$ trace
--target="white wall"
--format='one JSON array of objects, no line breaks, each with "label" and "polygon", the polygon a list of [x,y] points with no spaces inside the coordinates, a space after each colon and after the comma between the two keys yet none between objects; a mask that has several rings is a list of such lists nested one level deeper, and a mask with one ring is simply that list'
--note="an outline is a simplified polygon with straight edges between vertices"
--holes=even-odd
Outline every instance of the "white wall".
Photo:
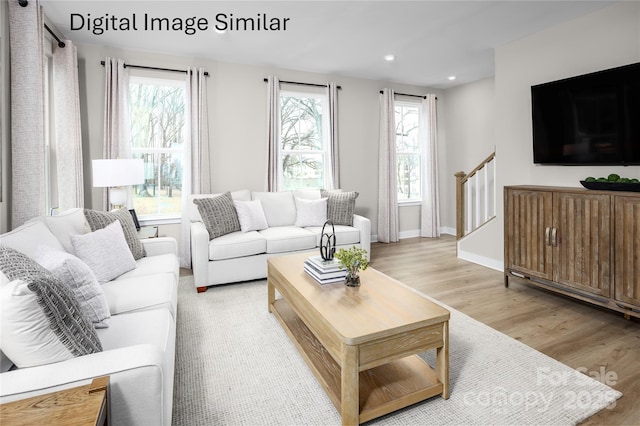
[{"label": "white wall", "polygon": [[441,165],[441,184],[442,226],[456,229],[456,202],[455,173],[461,171],[468,173],[495,150],[495,141],[494,82],[493,77],[475,82],[455,87],[445,91],[446,102],[444,123],[446,130],[446,142],[444,156]]},{"label": "white wall", "polygon": [[[498,186],[501,192],[504,185],[531,184],[579,187],[579,181],[590,175],[605,176],[612,172],[631,177],[640,177],[640,166],[619,167],[603,166],[539,166],[533,164],[530,86],[541,83],[634,63],[640,62],[640,2],[618,2],[607,8],[580,18],[566,22],[496,49],[495,56],[495,129],[498,165]],[[460,247],[462,252],[502,264],[503,257],[503,198],[498,196],[498,219],[461,242]]]},{"label": "white wall", "polygon": [[[124,59],[127,63],[159,67],[183,69],[188,66],[203,66],[208,72],[210,142],[213,176],[212,188],[214,192],[239,189],[266,190],[266,85],[262,79],[274,73],[282,80],[324,84],[333,80],[343,88],[339,92],[339,127],[341,170],[341,188],[356,191],[360,193],[356,203],[356,212],[372,219],[372,233],[377,233],[377,202],[379,90],[387,86],[401,92],[414,94],[437,93],[441,98],[441,91],[416,86],[395,84],[388,82],[318,74],[266,67],[261,67],[174,56],[127,51],[98,46],[80,45],[78,49],[85,164],[87,207],[100,206],[101,191],[90,187],[90,159],[102,158],[103,115],[104,103],[103,88],[104,70],[100,63],[107,56]],[[401,209],[401,231],[412,231],[419,228],[419,207]],[[178,226],[160,226],[160,235],[178,236]]]}]

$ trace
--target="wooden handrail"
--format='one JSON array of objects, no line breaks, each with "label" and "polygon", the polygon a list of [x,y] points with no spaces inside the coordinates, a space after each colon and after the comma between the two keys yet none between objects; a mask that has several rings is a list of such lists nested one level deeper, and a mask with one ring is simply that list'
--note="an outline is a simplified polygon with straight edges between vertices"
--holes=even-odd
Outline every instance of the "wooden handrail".
[{"label": "wooden handrail", "polygon": [[462,172],[462,171],[455,173],[456,181],[456,238],[461,239],[465,233],[465,207],[464,184],[480,170],[481,170],[490,162],[495,158],[496,153],[494,151],[476,167],[469,173]]},{"label": "wooden handrail", "polygon": [[464,172],[458,172],[454,175],[458,178],[458,174],[462,173],[462,179],[460,183],[460,184],[464,184],[468,179],[472,177],[488,163],[494,159],[495,157],[495,151],[491,154],[484,160],[475,168],[472,171],[465,175]]}]

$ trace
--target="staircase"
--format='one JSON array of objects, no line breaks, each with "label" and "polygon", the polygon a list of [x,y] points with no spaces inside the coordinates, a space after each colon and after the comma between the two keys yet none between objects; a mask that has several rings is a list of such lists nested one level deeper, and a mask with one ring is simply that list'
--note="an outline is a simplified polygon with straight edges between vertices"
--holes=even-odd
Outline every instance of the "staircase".
[{"label": "staircase", "polygon": [[470,234],[488,222],[496,217],[496,168],[495,151],[469,173],[461,172],[455,173],[456,181],[456,238],[458,240]]}]

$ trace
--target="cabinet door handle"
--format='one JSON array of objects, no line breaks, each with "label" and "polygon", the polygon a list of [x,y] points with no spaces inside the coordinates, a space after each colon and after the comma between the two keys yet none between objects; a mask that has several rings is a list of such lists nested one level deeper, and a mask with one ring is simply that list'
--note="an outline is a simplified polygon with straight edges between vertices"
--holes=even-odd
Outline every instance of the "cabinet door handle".
[{"label": "cabinet door handle", "polygon": [[557,246],[557,228],[553,227],[551,233],[551,245],[555,247]]},{"label": "cabinet door handle", "polygon": [[551,229],[550,227],[546,227],[545,232],[545,245],[550,245],[550,235]]}]

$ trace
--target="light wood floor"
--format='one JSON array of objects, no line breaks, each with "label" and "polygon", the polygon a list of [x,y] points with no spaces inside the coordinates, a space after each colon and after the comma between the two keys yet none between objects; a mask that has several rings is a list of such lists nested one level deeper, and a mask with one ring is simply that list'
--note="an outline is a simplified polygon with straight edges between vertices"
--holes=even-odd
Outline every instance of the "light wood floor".
[{"label": "light wood floor", "polygon": [[616,383],[608,385],[624,393],[614,407],[603,410],[586,421],[585,425],[640,425],[640,323],[637,319],[625,320],[622,315],[539,289],[517,279],[510,279],[509,289],[504,287],[503,273],[455,258],[455,237],[444,236],[436,239],[413,238],[390,244],[373,243],[371,249],[371,266],[516,339],[573,368],[583,368],[593,376],[603,370],[611,379],[614,372],[617,376]]}]

